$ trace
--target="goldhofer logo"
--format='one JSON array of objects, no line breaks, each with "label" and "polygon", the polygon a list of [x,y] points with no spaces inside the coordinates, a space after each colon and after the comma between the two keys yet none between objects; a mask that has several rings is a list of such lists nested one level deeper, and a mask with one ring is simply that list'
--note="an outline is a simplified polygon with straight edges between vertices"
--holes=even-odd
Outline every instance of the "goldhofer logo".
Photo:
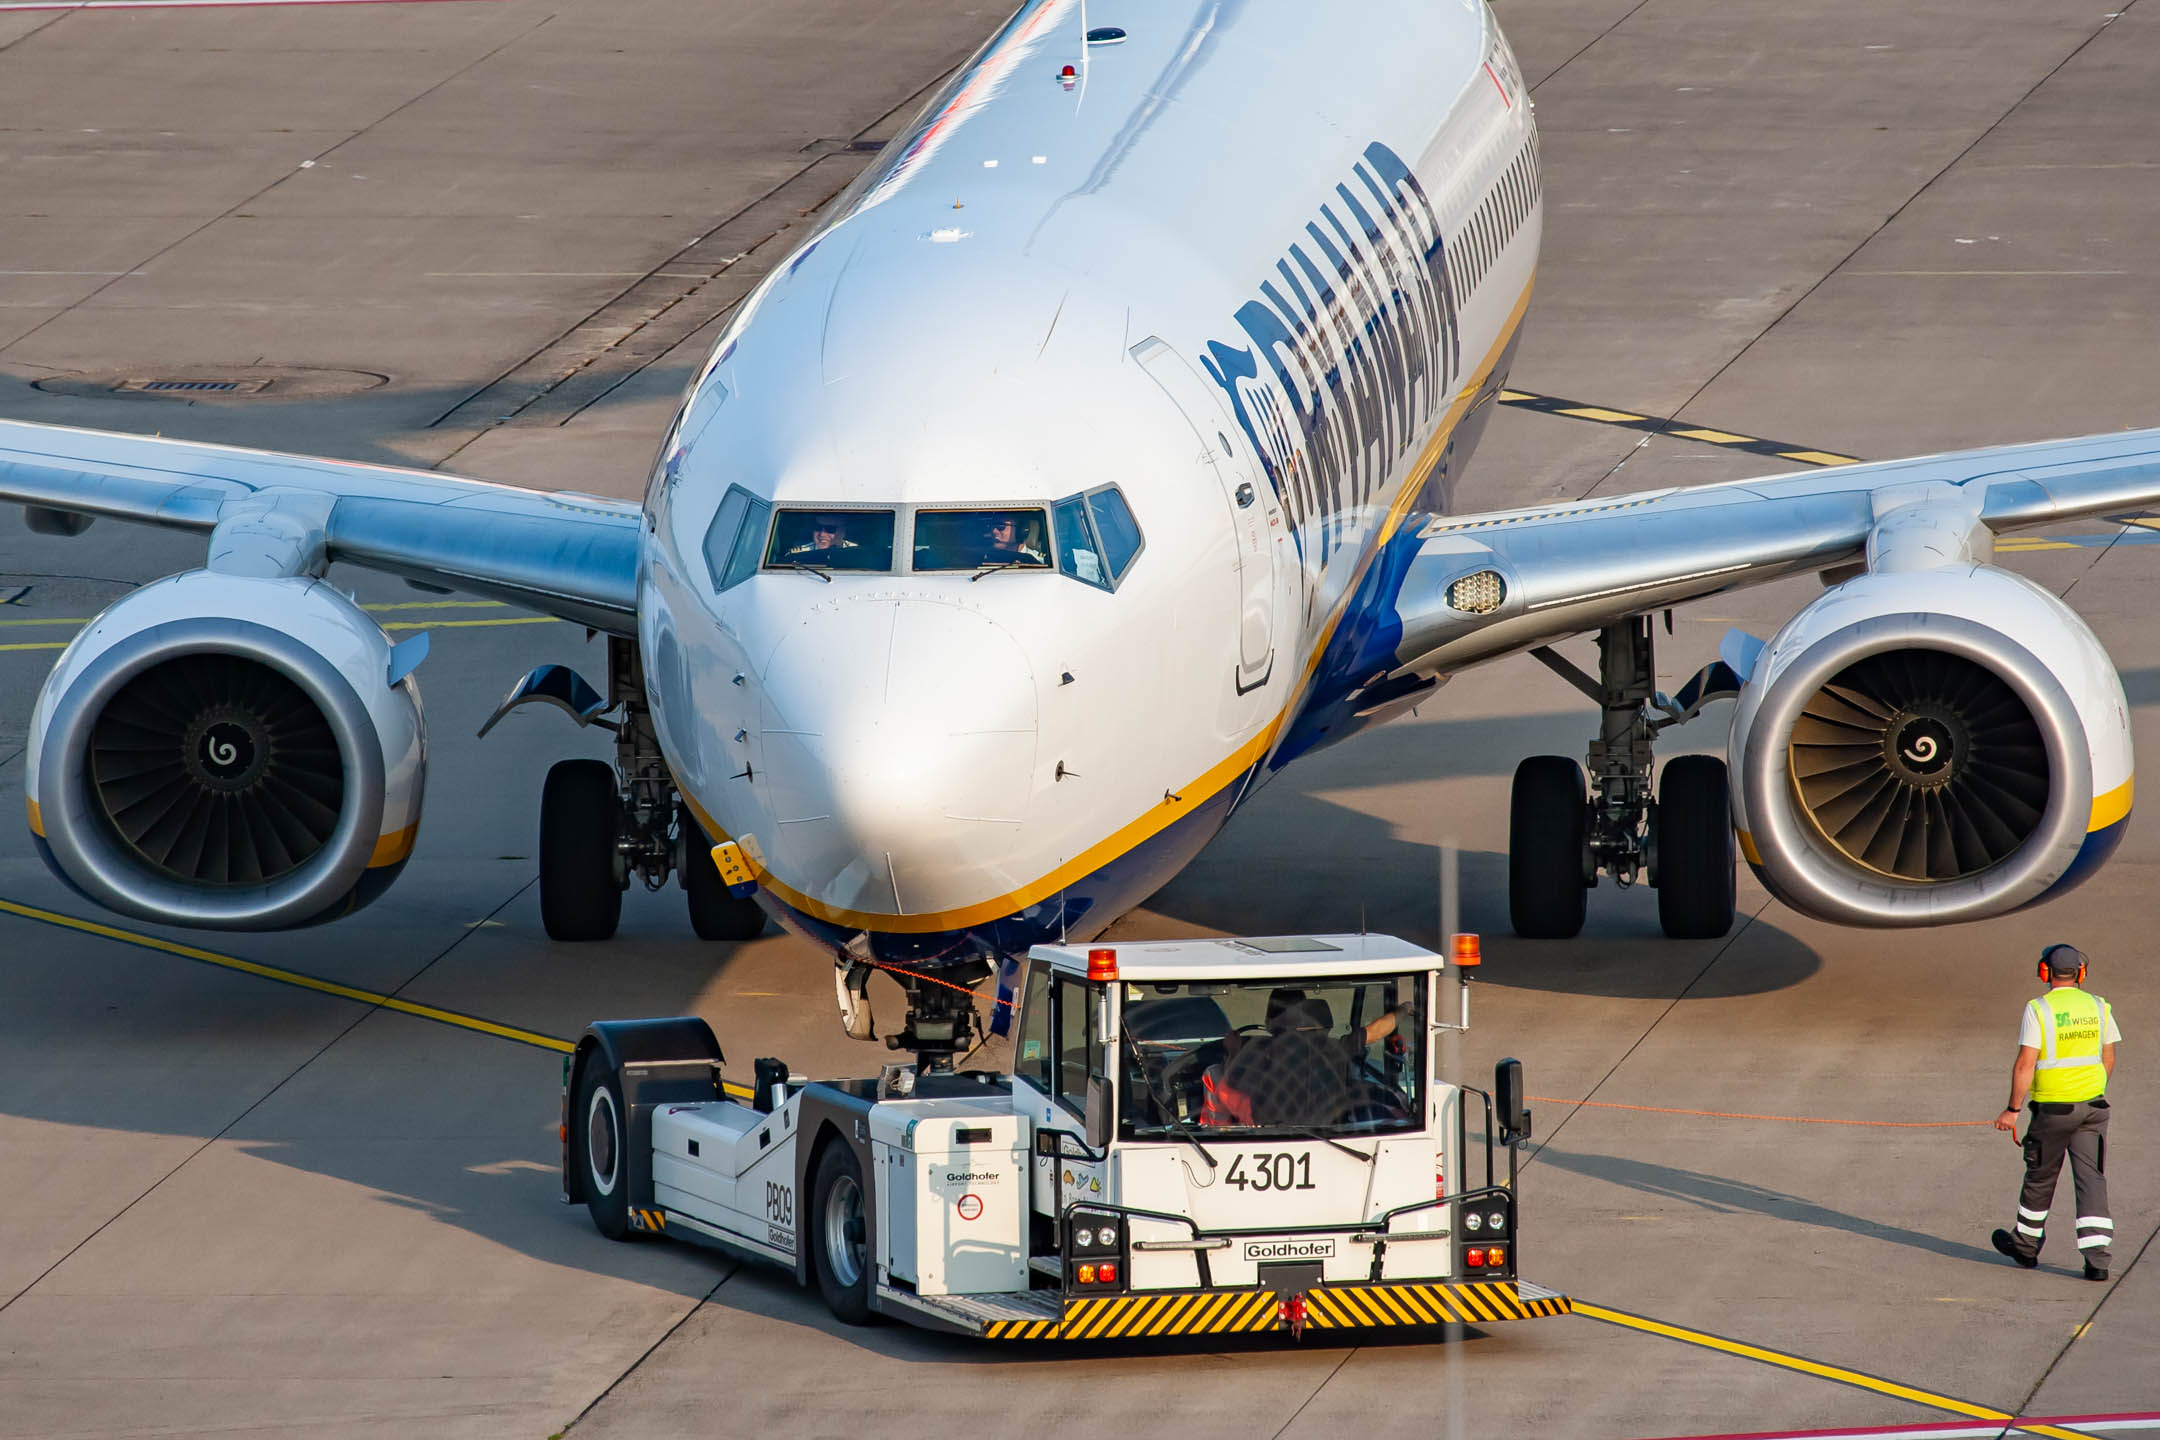
[{"label": "goldhofer logo", "polygon": [[1291,1240],[1245,1241],[1242,1250],[1243,1258],[1248,1261],[1304,1260],[1335,1258],[1335,1240],[1330,1238],[1317,1240]]}]

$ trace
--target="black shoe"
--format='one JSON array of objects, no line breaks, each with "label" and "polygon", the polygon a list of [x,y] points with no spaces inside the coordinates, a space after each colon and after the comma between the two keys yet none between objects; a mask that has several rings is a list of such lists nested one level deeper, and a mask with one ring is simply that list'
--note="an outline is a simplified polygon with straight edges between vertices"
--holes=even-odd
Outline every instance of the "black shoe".
[{"label": "black shoe", "polygon": [[2109,1271],[2088,1261],[2084,1265],[2084,1278],[2090,1281],[2106,1281],[2109,1277]]},{"label": "black shoe", "polygon": [[2037,1268],[2038,1262],[2037,1253],[2027,1255],[2019,1250],[2011,1233],[2007,1230],[1997,1229],[1992,1233],[1991,1240],[1995,1248],[2022,1268],[2029,1269]]}]

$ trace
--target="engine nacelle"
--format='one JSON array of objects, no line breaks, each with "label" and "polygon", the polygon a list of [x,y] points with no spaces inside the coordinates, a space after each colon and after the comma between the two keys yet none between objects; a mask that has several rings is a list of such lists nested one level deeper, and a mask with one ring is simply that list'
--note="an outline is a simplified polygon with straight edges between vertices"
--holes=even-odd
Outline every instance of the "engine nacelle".
[{"label": "engine nacelle", "polygon": [[26,776],[29,822],[50,867],[84,896],[118,912],[166,924],[242,930],[283,929],[335,918],[375,899],[400,872],[416,840],[424,787],[425,740],[418,686],[381,628],[350,599],[318,580],[237,576],[202,570],[169,577],[130,593],[93,620],[62,653],[33,710]]},{"label": "engine nacelle", "polygon": [[1973,921],[2017,908],[2078,883],[2111,853],[2124,832],[2132,794],[2133,759],[2128,709],[2117,671],[2087,625],[2052,594],[2008,572],[1980,564],[1865,575],[1828,590],[1785,625],[1758,657],[1736,707],[1730,743],[1733,816],[1743,853],[1768,888],[1793,908],[1832,922],[1880,927]]}]

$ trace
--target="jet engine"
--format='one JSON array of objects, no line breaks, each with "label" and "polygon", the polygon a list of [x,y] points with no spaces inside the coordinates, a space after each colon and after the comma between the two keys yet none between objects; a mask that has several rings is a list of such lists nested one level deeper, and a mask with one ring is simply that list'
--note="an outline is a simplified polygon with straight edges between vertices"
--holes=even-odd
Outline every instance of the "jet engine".
[{"label": "jet engine", "polygon": [[1736,709],[1730,743],[1733,817],[1744,855],[1769,889],[1793,908],[1832,922],[1880,927],[1973,921],[2026,905],[2084,879],[2119,843],[2131,800],[2132,745],[2124,693],[2113,664],[2084,622],[2050,593],[2016,575],[1984,565],[1863,574],[1827,591],[1793,618],[1754,659]]},{"label": "jet engine", "polygon": [[376,898],[402,868],[416,837],[424,788],[425,740],[419,692],[410,671],[426,650],[421,636],[396,646],[356,603],[321,581],[299,577],[261,578],[200,570],[170,577],[128,594],[91,622],[63,652],[33,708],[26,781],[30,825],[51,868],[84,896],[115,911],[166,924],[241,930],[283,929],[335,918]]}]

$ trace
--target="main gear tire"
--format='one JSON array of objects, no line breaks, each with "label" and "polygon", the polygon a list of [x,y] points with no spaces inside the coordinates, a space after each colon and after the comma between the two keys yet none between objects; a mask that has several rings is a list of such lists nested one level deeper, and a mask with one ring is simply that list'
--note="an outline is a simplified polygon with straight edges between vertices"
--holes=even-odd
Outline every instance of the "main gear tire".
[{"label": "main gear tire", "polygon": [[1583,770],[1573,759],[1561,756],[1533,756],[1519,763],[1512,782],[1508,865],[1510,918],[1515,933],[1525,938],[1566,939],[1579,935],[1586,917],[1588,884],[1586,877],[1588,806]]},{"label": "main gear tire", "polygon": [[1660,781],[1657,820],[1657,884],[1660,924],[1667,937],[1682,940],[1719,938],[1730,932],[1736,909],[1735,841],[1730,814],[1728,769],[1724,761],[1714,756],[1688,755],[1664,762]]},{"label": "main gear tire", "polygon": [[606,940],[615,933],[620,916],[624,880],[617,873],[617,843],[622,817],[614,768],[603,760],[579,759],[559,762],[548,771],[542,794],[539,881],[542,918],[547,935],[558,941],[582,942]]}]

